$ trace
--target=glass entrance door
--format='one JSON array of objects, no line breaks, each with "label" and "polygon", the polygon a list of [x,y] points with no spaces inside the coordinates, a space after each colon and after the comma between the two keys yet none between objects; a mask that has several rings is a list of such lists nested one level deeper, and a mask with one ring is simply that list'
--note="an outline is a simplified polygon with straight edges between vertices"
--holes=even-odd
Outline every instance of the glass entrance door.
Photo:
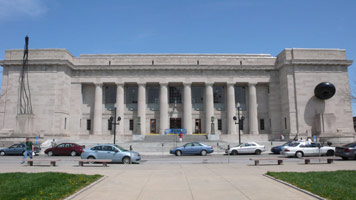
[{"label": "glass entrance door", "polygon": [[180,129],[182,128],[181,123],[181,118],[170,118],[170,129]]},{"label": "glass entrance door", "polygon": [[156,126],[156,119],[150,119],[150,133],[157,133]]},{"label": "glass entrance door", "polygon": [[201,133],[201,120],[199,119],[195,119],[195,133]]}]

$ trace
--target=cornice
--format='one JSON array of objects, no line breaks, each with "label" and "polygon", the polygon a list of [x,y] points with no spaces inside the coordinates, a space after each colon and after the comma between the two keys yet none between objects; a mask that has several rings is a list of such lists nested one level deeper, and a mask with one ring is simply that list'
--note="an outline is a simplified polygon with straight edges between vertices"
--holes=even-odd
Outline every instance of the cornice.
[{"label": "cornice", "polygon": [[284,60],[284,62],[281,62],[276,65],[276,69],[278,69],[284,66],[290,66],[307,65],[311,65],[327,66],[342,66],[347,67],[351,65],[352,65],[353,61],[351,60],[311,60],[297,59],[294,59],[290,60]]}]

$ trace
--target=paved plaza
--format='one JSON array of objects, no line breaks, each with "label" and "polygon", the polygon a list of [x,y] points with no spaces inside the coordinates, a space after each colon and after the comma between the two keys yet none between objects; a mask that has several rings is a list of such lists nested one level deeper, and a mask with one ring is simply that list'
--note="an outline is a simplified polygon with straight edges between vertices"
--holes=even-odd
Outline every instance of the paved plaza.
[{"label": "paved plaza", "polygon": [[[322,164],[324,163],[305,165],[301,159],[290,159],[280,166],[268,161],[260,166],[254,166],[252,161],[247,158],[255,156],[239,156],[231,157],[231,164],[223,163],[221,159],[227,159],[227,156],[219,155],[210,155],[205,157],[197,156],[188,156],[177,158],[174,156],[145,156],[140,164],[127,165],[119,164],[110,164],[108,168],[100,165],[89,165],[81,168],[74,160],[80,158],[64,157],[55,157],[61,160],[56,167],[51,167],[44,162],[32,167],[18,164],[22,157],[8,156],[0,158],[1,173],[10,172],[45,172],[49,171],[88,174],[102,174],[106,178],[73,198],[76,199],[103,199],[107,200],[114,199],[123,199],[127,200],[134,199],[147,199],[151,200],[166,199],[174,200],[197,199],[195,200],[224,199],[314,199],[313,197],[285,185],[263,176],[268,171],[296,171],[300,172],[315,171],[356,170],[356,161],[352,160],[347,161],[337,160],[332,164]],[[271,157],[274,155],[262,155],[266,157]],[[45,159],[49,157],[39,156]]]}]

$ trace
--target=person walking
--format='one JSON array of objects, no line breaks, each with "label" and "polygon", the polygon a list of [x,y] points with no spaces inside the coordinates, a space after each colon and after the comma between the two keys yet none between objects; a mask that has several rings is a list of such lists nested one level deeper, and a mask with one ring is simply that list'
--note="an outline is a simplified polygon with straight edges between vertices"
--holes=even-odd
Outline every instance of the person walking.
[{"label": "person walking", "polygon": [[33,145],[31,141],[30,141],[28,137],[26,139],[25,146],[25,150],[23,159],[21,163],[21,164],[25,163],[25,161],[27,158],[27,156],[31,157],[29,158],[32,159],[32,153]]}]

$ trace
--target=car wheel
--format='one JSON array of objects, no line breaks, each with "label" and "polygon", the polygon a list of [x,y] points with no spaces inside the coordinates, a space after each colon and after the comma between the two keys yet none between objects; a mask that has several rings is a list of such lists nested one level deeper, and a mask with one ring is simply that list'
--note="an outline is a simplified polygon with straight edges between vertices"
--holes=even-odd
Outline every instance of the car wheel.
[{"label": "car wheel", "polygon": [[207,151],[206,150],[202,150],[201,153],[202,156],[206,156],[207,155]]},{"label": "car wheel", "polygon": [[[89,157],[86,158],[89,159],[95,160],[96,158],[93,156],[89,156]],[[90,164],[94,164],[94,160],[93,162],[89,162]]]},{"label": "car wheel", "polygon": [[[346,157],[342,157],[343,160],[348,160],[348,158]],[[356,160],[356,155],[355,158]]]},{"label": "car wheel", "polygon": [[1,156],[5,156],[7,154],[3,151],[1,151],[0,154]]},{"label": "car wheel", "polygon": [[332,150],[328,150],[326,154],[326,156],[334,156],[334,151]]},{"label": "car wheel", "polygon": [[257,149],[255,152],[256,155],[260,155],[261,154],[261,150]]},{"label": "car wheel", "polygon": [[299,158],[303,157],[303,152],[299,151],[298,152],[297,151],[295,155],[298,159]]},{"label": "car wheel", "polygon": [[238,151],[237,150],[233,150],[231,153],[231,155],[238,155]]},{"label": "car wheel", "polygon": [[176,151],[175,155],[177,156],[181,156],[182,154],[183,153],[179,150],[177,151]]},{"label": "car wheel", "polygon": [[122,163],[125,164],[130,164],[130,157],[125,157],[122,159]]},{"label": "car wheel", "polygon": [[72,151],[71,154],[71,156],[76,156],[78,154],[74,151]]},{"label": "car wheel", "polygon": [[48,156],[53,156],[53,154],[54,156],[53,151],[49,151],[48,154]]}]

